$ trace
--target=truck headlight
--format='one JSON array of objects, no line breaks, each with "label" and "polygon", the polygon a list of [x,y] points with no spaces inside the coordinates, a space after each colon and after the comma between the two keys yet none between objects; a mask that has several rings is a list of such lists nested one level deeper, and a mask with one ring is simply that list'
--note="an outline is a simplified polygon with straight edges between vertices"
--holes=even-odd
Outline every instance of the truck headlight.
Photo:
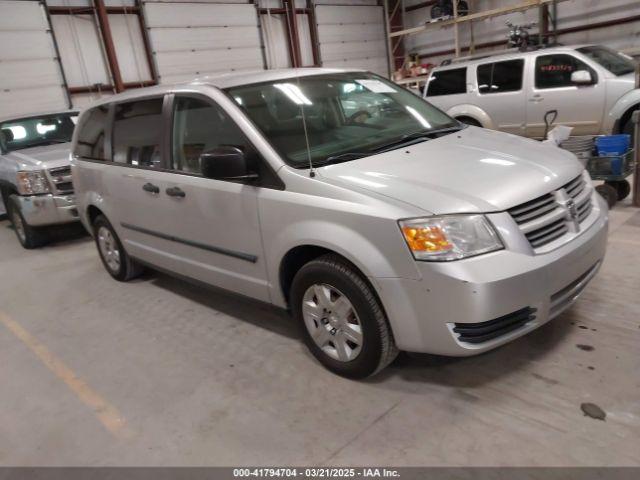
[{"label": "truck headlight", "polygon": [[453,261],[502,249],[504,247],[496,231],[484,215],[476,214],[468,215],[449,215],[403,220],[399,222],[401,230],[406,241],[416,260],[435,261]]},{"label": "truck headlight", "polygon": [[45,194],[50,192],[50,188],[49,183],[43,171],[21,171],[17,173],[17,185],[19,194],[24,195],[30,195]]}]

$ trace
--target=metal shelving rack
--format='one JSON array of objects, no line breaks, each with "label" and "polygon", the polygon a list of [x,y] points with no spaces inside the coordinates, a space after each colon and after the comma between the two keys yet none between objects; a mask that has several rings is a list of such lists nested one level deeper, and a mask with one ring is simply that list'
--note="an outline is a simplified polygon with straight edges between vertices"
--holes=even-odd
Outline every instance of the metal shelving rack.
[{"label": "metal shelving rack", "polygon": [[[453,17],[448,19],[432,21],[415,27],[393,31],[393,19],[399,9],[405,11],[403,0],[384,0],[385,8],[387,15],[387,30],[391,69],[395,70],[395,53],[398,49],[403,52],[404,48],[399,48],[404,37],[421,33],[430,30],[453,26],[455,57],[459,57],[461,52],[459,37],[459,26],[466,23],[472,28],[473,22],[512,13],[525,11],[534,8],[540,8],[539,34],[543,36],[549,36],[549,6],[567,0],[524,0],[517,4],[469,14],[465,16],[458,16],[457,7],[457,2],[453,0],[454,13]],[[436,2],[425,2],[424,7],[431,5]],[[472,53],[474,48],[472,37],[470,48]]]}]

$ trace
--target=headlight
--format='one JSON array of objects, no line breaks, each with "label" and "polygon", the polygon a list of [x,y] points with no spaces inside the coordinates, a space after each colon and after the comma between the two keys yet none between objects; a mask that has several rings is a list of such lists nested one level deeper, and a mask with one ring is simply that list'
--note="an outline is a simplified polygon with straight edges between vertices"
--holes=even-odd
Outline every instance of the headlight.
[{"label": "headlight", "polygon": [[18,192],[22,195],[32,195],[49,193],[50,189],[48,181],[43,171],[22,171],[17,173],[17,180]]},{"label": "headlight", "polygon": [[499,250],[504,248],[502,243],[496,232],[484,215],[448,215],[414,219],[400,221],[400,227],[408,246],[417,260],[436,261],[451,261]]}]

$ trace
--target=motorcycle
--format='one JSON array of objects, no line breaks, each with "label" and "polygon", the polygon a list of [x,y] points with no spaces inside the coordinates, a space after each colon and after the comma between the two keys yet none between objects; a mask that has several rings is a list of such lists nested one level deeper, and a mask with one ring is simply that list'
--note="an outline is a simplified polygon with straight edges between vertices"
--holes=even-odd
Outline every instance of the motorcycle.
[{"label": "motorcycle", "polygon": [[508,41],[508,48],[517,48],[521,50],[526,50],[528,47],[537,45],[537,42],[531,39],[529,32],[530,29],[537,25],[537,23],[533,22],[521,25],[516,25],[507,20],[506,24],[509,28]]}]

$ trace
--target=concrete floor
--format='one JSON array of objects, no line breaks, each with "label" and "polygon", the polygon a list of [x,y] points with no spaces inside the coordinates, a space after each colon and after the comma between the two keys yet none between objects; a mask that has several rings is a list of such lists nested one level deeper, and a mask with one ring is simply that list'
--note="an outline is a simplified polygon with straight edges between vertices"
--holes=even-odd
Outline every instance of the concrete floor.
[{"label": "concrete floor", "polygon": [[[6,220],[0,223],[0,465],[238,465],[242,464],[423,465],[640,465],[640,211],[624,204],[613,210],[608,256],[601,271],[574,308],[537,331],[502,348],[479,357],[460,359],[403,355],[380,376],[357,383],[334,376],[317,364],[298,340],[295,326],[285,314],[231,296],[194,287],[163,275],[150,274],[130,284],[115,283],[103,270],[91,241],[86,237],[64,240],[37,251],[21,250]],[[596,403],[607,413],[606,422],[584,416],[580,408],[582,402]]]}]

